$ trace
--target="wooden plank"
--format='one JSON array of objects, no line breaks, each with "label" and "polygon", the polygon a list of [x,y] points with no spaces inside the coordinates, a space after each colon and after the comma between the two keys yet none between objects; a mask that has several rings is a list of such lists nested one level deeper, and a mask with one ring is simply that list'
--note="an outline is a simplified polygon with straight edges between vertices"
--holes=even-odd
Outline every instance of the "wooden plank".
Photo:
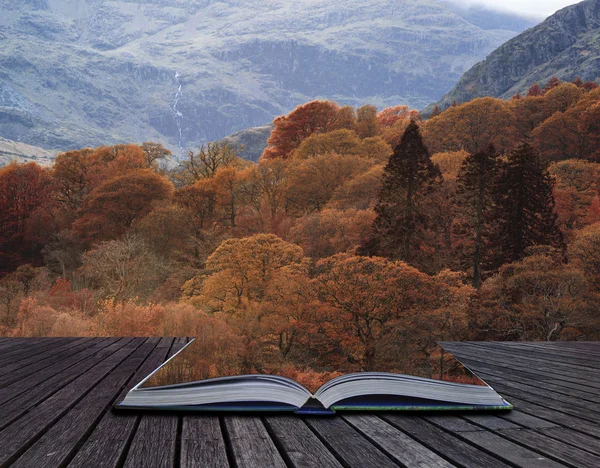
[{"label": "wooden plank", "polygon": [[12,462],[19,456],[53,424],[59,419],[119,364],[135,351],[145,339],[133,339],[125,346],[112,354],[37,406],[32,409],[9,426],[0,432],[0,465]]},{"label": "wooden plank", "polygon": [[490,430],[494,430],[519,429],[520,427],[516,424],[510,421],[501,418],[495,415],[489,414],[477,414],[471,415],[467,414],[462,417],[468,421],[476,424],[486,429]]},{"label": "wooden plank", "polygon": [[574,446],[598,455],[600,455],[600,439],[595,438],[575,431],[571,429],[560,427],[556,427],[552,428],[547,428],[537,431],[547,436]]},{"label": "wooden plank", "polygon": [[0,376],[0,387],[4,387],[20,380],[26,377],[37,373],[44,368],[69,357],[75,354],[82,349],[89,346],[90,338],[84,338],[71,341],[58,348],[45,352],[41,355],[37,355],[29,360],[5,366],[3,369],[8,371],[5,374]]},{"label": "wooden plank", "polygon": [[62,466],[73,457],[78,447],[87,434],[91,432],[96,423],[106,411],[110,409],[116,397],[120,392],[123,385],[128,381],[154,348],[157,343],[147,340],[143,344],[117,366],[59,420],[55,422],[43,436],[27,449],[25,453],[12,465],[16,468],[25,468],[33,466],[37,468],[47,468]]},{"label": "wooden plank", "polygon": [[391,459],[353,428],[338,417],[328,418],[306,418],[306,423],[318,436],[327,447],[331,451],[336,455],[338,459],[343,461],[344,466],[353,468],[374,467],[388,468],[399,466],[391,460]]},{"label": "wooden plank", "polygon": [[47,379],[28,390],[18,393],[18,395],[0,406],[0,429],[3,429],[34,406],[38,404],[69,384],[84,373],[107,358],[107,356],[113,353],[127,344],[132,339],[109,339],[113,343],[94,351],[96,353],[89,359],[75,365],[64,372]]},{"label": "wooden plank", "polygon": [[[498,435],[489,431],[483,430],[475,430],[465,431],[455,432],[456,436],[471,443],[479,448],[492,454],[500,458],[508,463],[519,467],[528,468],[557,467],[562,465],[538,453],[521,446]],[[452,431],[451,426],[446,425],[446,420],[442,417],[436,417],[435,424],[440,428]],[[426,418],[430,420],[433,418]]]},{"label": "wooden plank", "polygon": [[518,430],[508,430],[502,431],[501,436],[530,448],[573,468],[588,467],[600,467],[600,457],[584,451],[553,438],[548,437],[535,431],[527,429],[522,429]]},{"label": "wooden plank", "polygon": [[496,350],[516,356],[524,356],[545,361],[550,363],[567,364],[594,369],[600,369],[600,364],[589,357],[584,357],[580,355],[574,354],[568,350],[565,352],[555,351],[546,347],[526,346],[510,344],[499,342],[474,342],[473,344],[487,350]]},{"label": "wooden plank", "polygon": [[569,403],[568,398],[560,399],[547,397],[546,393],[543,395],[535,389],[531,389],[531,391],[527,391],[519,389],[515,389],[503,383],[498,379],[493,382],[493,387],[510,401],[515,397],[541,405],[551,409],[575,416],[593,423],[597,421],[600,416],[600,412],[589,409],[577,404],[577,402]]},{"label": "wooden plank", "polygon": [[265,418],[265,424],[274,441],[279,448],[281,453],[285,454],[286,462],[292,466],[311,467],[317,468],[338,467],[342,466],[317,437],[306,425],[301,418],[294,416],[271,416]]},{"label": "wooden plank", "polygon": [[[124,468],[132,468],[152,466],[158,468],[170,468],[174,466],[175,462],[176,438],[178,422],[178,417],[173,415],[151,414],[145,414],[141,418],[125,460]],[[166,357],[170,356],[174,354],[175,350],[170,351],[173,340],[172,338],[162,338],[157,347],[163,350]]]},{"label": "wooden plank", "polygon": [[572,416],[550,408],[513,397],[511,399],[514,405],[521,411],[526,413],[552,422],[592,436],[600,438],[600,428],[597,424],[584,421],[577,417]]},{"label": "wooden plank", "polygon": [[49,353],[54,349],[70,343],[73,339],[69,338],[61,338],[63,339],[45,340],[25,348],[16,348],[6,353],[3,353],[0,359],[0,373],[10,372],[9,367],[17,363],[31,362],[38,356]]},{"label": "wooden plank", "polygon": [[174,466],[175,462],[174,454],[175,454],[178,418],[175,416],[161,416],[145,415],[141,420],[136,432],[135,437],[126,459],[124,466],[126,468],[132,468],[136,467],[143,468],[147,467],[160,468],[170,468]]},{"label": "wooden plank", "polygon": [[462,358],[461,361],[483,379],[491,381],[496,379],[518,381],[526,380],[530,376],[535,375],[535,384],[530,384],[531,386],[547,388],[560,388],[566,392],[576,391],[578,395],[585,396],[586,401],[595,401],[599,398],[598,394],[599,390],[588,385],[584,385],[575,383],[571,380],[563,380],[552,375],[541,371],[533,371],[525,372],[514,369],[500,367],[495,364],[485,364],[478,360],[474,360],[467,358]]},{"label": "wooden plank", "polygon": [[[547,375],[521,372],[516,371],[510,374],[497,370],[490,366],[477,365],[477,375],[484,379],[500,378],[506,383],[510,382],[525,385],[530,388],[546,389],[582,400],[594,403],[600,403],[600,396],[595,389],[588,387],[584,390],[581,390],[580,386],[555,380],[549,381]],[[534,378],[528,377],[533,376]]]},{"label": "wooden plank", "polygon": [[181,468],[219,468],[229,466],[224,439],[223,438],[219,418],[215,416],[187,416],[183,418],[180,462]]},{"label": "wooden plank", "polygon": [[394,426],[402,430],[421,443],[451,462],[460,466],[478,467],[485,468],[498,468],[510,466],[507,464],[476,448],[452,434],[438,428],[421,417],[417,416],[391,414],[387,414],[382,418]]},{"label": "wooden plank", "polygon": [[580,381],[596,388],[600,388],[600,376],[598,372],[593,369],[581,366],[569,365],[529,358],[525,356],[516,356],[509,353],[497,351],[493,349],[484,349],[479,346],[462,343],[457,351],[455,347],[449,347],[447,350],[460,360],[462,355],[466,358],[473,356],[478,357],[486,361],[491,359],[495,362],[499,362],[508,367],[525,370],[532,369],[536,369],[543,370],[561,377],[569,377],[575,381]]},{"label": "wooden plank", "polygon": [[[69,465],[69,467],[91,467],[101,459],[102,467],[113,468],[121,465],[126,456],[126,452],[141,418],[140,412],[127,412],[107,411],[99,423]],[[123,389],[115,401],[121,400],[131,388],[159,366],[167,356],[167,349],[163,347],[156,347]]]},{"label": "wooden plank", "polygon": [[12,349],[23,349],[23,345],[32,346],[37,342],[46,341],[42,338],[5,338],[6,342],[0,343],[0,358],[7,352]]},{"label": "wooden plank", "polygon": [[560,427],[554,423],[526,413],[524,413],[516,409],[511,410],[513,411],[497,415],[501,418],[527,428],[538,429]]},{"label": "wooden plank", "polygon": [[452,467],[453,465],[420,443],[374,415],[361,414],[344,416],[345,420],[366,437],[395,460],[405,466],[427,468],[443,468]]},{"label": "wooden plank", "polygon": [[231,449],[232,455],[235,461],[235,466],[239,468],[272,467],[285,467],[286,465],[260,418],[253,416],[224,416],[225,429]]},{"label": "wooden plank", "polygon": [[80,362],[91,356],[96,352],[104,348],[117,341],[116,338],[108,339],[94,340],[91,342],[87,342],[85,347],[79,350],[69,358],[62,360],[40,370],[34,374],[20,380],[0,389],[0,405],[23,393],[24,391],[44,383],[60,374],[66,374],[65,371]]}]

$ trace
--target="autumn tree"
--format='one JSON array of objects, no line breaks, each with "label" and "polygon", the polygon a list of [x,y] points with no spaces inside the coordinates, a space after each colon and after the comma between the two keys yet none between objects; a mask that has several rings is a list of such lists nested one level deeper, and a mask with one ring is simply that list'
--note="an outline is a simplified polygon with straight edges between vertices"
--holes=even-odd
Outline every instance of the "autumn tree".
[{"label": "autumn tree", "polygon": [[355,209],[362,210],[374,207],[377,203],[382,184],[382,179],[385,165],[381,164],[377,164],[368,170],[353,177],[338,187],[334,192],[332,197],[327,206],[334,209]]},{"label": "autumn tree", "polygon": [[227,166],[219,169],[214,176],[213,185],[215,189],[218,212],[222,223],[232,229],[237,227],[237,218],[240,210],[243,205],[244,187],[247,184],[250,173],[250,169],[240,170],[232,166]]},{"label": "autumn tree", "polygon": [[369,138],[377,135],[379,131],[379,123],[377,117],[378,112],[376,107],[371,105],[365,105],[357,109],[357,115],[356,132],[360,138]]},{"label": "autumn tree", "polygon": [[31,223],[37,215],[44,214],[52,202],[53,182],[47,170],[34,163],[20,164],[12,163],[0,169],[0,273],[14,270],[18,266],[25,263],[39,264],[42,260],[41,255],[42,246],[37,238],[31,230]]},{"label": "autumn tree", "polygon": [[286,191],[288,176],[288,161],[279,159],[271,160],[265,159],[250,168],[248,173],[247,182],[243,187],[244,197],[247,203],[253,208],[259,224],[258,228],[263,231],[267,231],[275,232],[276,226],[284,215],[286,207]]},{"label": "autumn tree", "polygon": [[145,161],[147,167],[156,167],[159,163],[161,161],[172,158],[172,152],[159,143],[150,142],[146,142],[140,145],[144,155]]},{"label": "autumn tree", "polygon": [[539,84],[536,82],[529,88],[527,93],[527,97],[532,97],[541,96],[543,95],[543,91]]},{"label": "autumn tree", "polygon": [[528,248],[538,245],[548,245],[564,251],[564,243],[562,235],[557,225],[557,216],[554,208],[553,181],[547,170],[540,160],[538,152],[528,144],[523,144],[510,153],[502,163],[493,190],[495,227],[490,237],[491,247],[494,253],[494,258],[490,260],[490,268],[496,269],[503,264],[517,261],[523,258]]},{"label": "autumn tree", "polygon": [[330,154],[324,154],[302,161],[298,164],[289,168],[286,195],[290,210],[299,214],[305,214],[322,209],[330,200],[338,187],[358,174],[366,170],[371,165],[367,160],[354,156],[344,156],[334,153]]},{"label": "autumn tree", "polygon": [[533,254],[519,261],[503,266],[498,274],[484,282],[471,312],[472,328],[483,334],[473,337],[502,340],[546,340],[550,341],[568,338],[578,338],[593,337],[595,330],[593,325],[600,317],[596,303],[597,299],[588,293],[588,284],[582,272],[573,266],[563,263],[562,255],[542,250],[537,252],[534,250]]},{"label": "autumn tree", "polygon": [[440,169],[432,163],[429,153],[423,142],[418,125],[413,121],[406,131],[400,143],[396,148],[384,171],[383,184],[375,210],[376,217],[370,239],[360,247],[359,252],[370,255],[378,255],[410,262],[416,261],[416,254],[422,247],[423,233],[429,226],[430,221],[423,207],[423,200],[441,181]]},{"label": "autumn tree", "polygon": [[195,278],[187,282],[183,288],[185,296],[191,303],[200,305],[225,320],[250,342],[264,338],[265,319],[270,312],[272,304],[268,297],[271,285],[286,266],[302,264],[304,260],[302,250],[297,246],[290,244],[271,234],[260,234],[246,238],[225,240],[209,258],[206,265],[207,272],[204,276]]},{"label": "autumn tree", "polygon": [[435,279],[402,262],[392,262],[382,258],[359,257],[346,254],[339,254],[322,260],[317,263],[314,285],[319,298],[323,304],[316,317],[323,334],[326,338],[324,345],[341,350],[339,366],[345,364],[346,370],[353,370],[375,371],[378,363],[387,358],[396,359],[398,354],[381,355],[381,349],[395,344],[395,351],[401,355],[403,333],[408,332],[408,325],[412,317],[417,318],[424,309],[435,307],[440,296],[439,285]]},{"label": "autumn tree", "polygon": [[309,214],[298,219],[289,234],[289,239],[301,246],[306,255],[313,258],[322,258],[336,254],[351,251],[365,239],[370,233],[374,218],[374,212],[370,209],[359,210],[355,209],[341,210],[325,208],[321,211]]},{"label": "autumn tree", "polygon": [[91,242],[118,238],[126,232],[136,220],[140,219],[148,213],[156,202],[171,199],[173,192],[173,185],[164,177],[159,175],[148,169],[127,172],[123,176],[118,176],[108,180],[92,191],[85,200],[80,211],[80,218],[74,223],[73,228],[78,235],[87,242]]},{"label": "autumn tree", "polygon": [[589,104],[586,99],[581,104],[571,107],[564,112],[556,112],[539,126],[533,133],[536,145],[540,150],[545,160],[552,161],[575,158],[596,160],[600,159],[600,100]]},{"label": "autumn tree", "polygon": [[569,248],[569,255],[575,265],[580,267],[590,282],[600,291],[600,223],[595,223],[577,232],[575,239]]},{"label": "autumn tree", "polygon": [[595,222],[592,205],[600,192],[600,164],[576,159],[570,159],[551,164],[548,169],[549,173],[556,180],[554,192],[559,225],[567,237],[574,231],[582,228],[586,225]]},{"label": "autumn tree", "polygon": [[475,99],[467,103],[454,107],[449,108],[440,115],[427,121],[424,125],[424,138],[428,147],[435,153],[441,152],[465,150],[470,153],[474,153],[484,150],[490,143],[501,149],[511,144],[507,139],[512,118],[512,114],[507,103],[499,99],[488,97]]},{"label": "autumn tree", "polygon": [[168,265],[151,250],[146,242],[139,237],[131,234],[120,239],[102,242],[84,254],[81,272],[86,285],[98,291],[101,298],[110,298],[118,302],[136,298],[148,297],[164,278]]},{"label": "autumn tree", "polygon": [[182,184],[191,184],[198,180],[213,178],[219,169],[231,166],[242,167],[244,162],[239,156],[239,148],[231,145],[226,142],[210,142],[201,146],[197,152],[188,151],[186,159],[181,162],[179,168],[174,174],[175,179]]},{"label": "autumn tree", "polygon": [[175,191],[174,198],[175,203],[188,209],[193,218],[193,223],[196,230],[196,235],[199,235],[201,230],[208,226],[215,213],[216,207],[216,191],[214,181],[210,179],[200,179],[193,184],[185,186]]},{"label": "autumn tree", "polygon": [[268,140],[268,145],[261,158],[267,159],[284,158],[288,158],[295,149],[299,147],[303,140],[315,133],[325,133],[335,129],[338,114],[340,107],[335,103],[328,101],[313,101],[306,104],[299,106],[289,114],[276,118],[274,122],[275,126]]},{"label": "autumn tree", "polygon": [[491,144],[487,149],[468,156],[463,163],[457,179],[460,200],[472,232],[472,240],[473,246],[469,263],[472,267],[472,283],[475,288],[480,288],[482,273],[481,268],[488,242],[490,224],[493,207],[493,193],[492,188],[496,180],[498,164],[497,165],[498,154]]}]

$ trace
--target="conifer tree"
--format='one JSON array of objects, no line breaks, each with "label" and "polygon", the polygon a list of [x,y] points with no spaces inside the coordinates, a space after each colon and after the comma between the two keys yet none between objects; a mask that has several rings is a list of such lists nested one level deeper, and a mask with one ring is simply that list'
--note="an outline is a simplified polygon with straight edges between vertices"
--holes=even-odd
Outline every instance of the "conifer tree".
[{"label": "conifer tree", "polygon": [[383,256],[411,263],[416,250],[421,248],[424,232],[428,229],[429,217],[423,205],[424,197],[441,183],[442,177],[438,166],[431,161],[429,152],[423,141],[418,124],[413,119],[407,128],[400,142],[396,147],[384,171],[383,183],[378,202],[375,207],[376,217],[370,239],[362,244],[357,251],[358,255]]},{"label": "conifer tree", "polygon": [[493,189],[495,226],[493,230],[493,240],[494,256],[490,260],[490,267],[495,270],[503,264],[517,261],[526,256],[526,251],[531,247],[538,245],[552,246],[564,252],[565,246],[563,238],[557,223],[557,216],[554,209],[553,180],[540,159],[538,151],[528,144],[524,143],[511,152],[502,163]]},{"label": "conifer tree", "polygon": [[485,150],[469,155],[463,162],[457,178],[458,186],[457,192],[462,199],[462,204],[471,234],[473,245],[468,263],[472,266],[472,283],[475,288],[479,288],[481,283],[481,266],[488,244],[490,223],[493,210],[493,187],[498,170],[498,154],[493,145],[489,145]]}]

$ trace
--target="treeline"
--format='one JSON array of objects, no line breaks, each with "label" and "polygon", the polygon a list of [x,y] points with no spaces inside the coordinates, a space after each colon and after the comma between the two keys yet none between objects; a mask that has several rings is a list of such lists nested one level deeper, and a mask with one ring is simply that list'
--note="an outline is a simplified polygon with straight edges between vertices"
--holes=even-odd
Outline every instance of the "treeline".
[{"label": "treeline", "polygon": [[471,339],[522,340],[597,339],[600,324],[600,91],[589,84],[552,81],[543,89],[535,85],[527,96],[505,101],[487,97],[452,107],[423,121],[418,113],[400,105],[379,111],[371,105],[355,109],[326,101],[313,101],[276,120],[268,147],[257,164],[238,158],[238,149],[222,143],[207,144],[175,166],[167,149],[152,143],[83,149],[60,154],[51,168],[16,163],[0,169],[0,326],[3,334],[23,336],[81,334],[202,336],[208,366],[225,366],[232,372],[278,368],[306,382],[324,379],[329,371],[385,368],[402,371],[414,365],[427,366],[437,340]]}]

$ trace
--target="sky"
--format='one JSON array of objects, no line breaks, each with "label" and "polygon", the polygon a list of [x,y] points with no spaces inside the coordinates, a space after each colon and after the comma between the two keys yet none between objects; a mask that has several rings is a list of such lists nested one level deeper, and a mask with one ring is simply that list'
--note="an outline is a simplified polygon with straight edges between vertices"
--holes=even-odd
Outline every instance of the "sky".
[{"label": "sky", "polygon": [[538,17],[542,16],[545,17],[549,16],[559,9],[572,4],[578,3],[582,0],[454,0],[458,3],[475,4],[482,4],[496,9],[512,11]]}]

